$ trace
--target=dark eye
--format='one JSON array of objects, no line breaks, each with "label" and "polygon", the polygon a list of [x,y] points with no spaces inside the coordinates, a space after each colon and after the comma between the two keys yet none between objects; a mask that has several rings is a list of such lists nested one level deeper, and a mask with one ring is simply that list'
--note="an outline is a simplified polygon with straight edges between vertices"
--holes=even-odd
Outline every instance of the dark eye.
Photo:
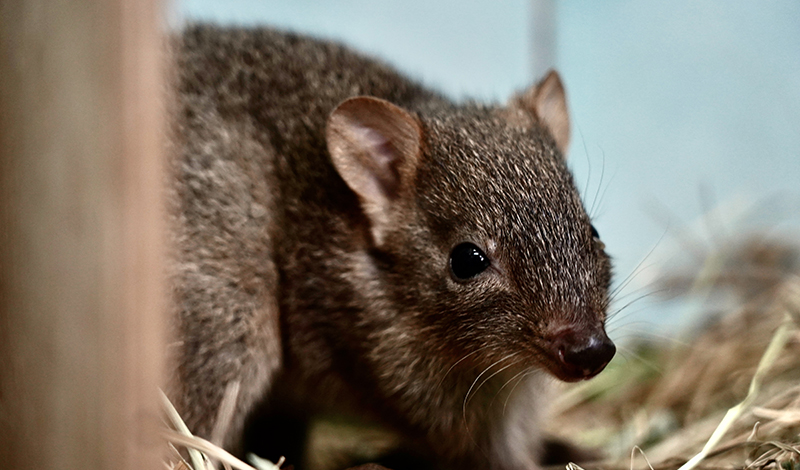
[{"label": "dark eye", "polygon": [[475,245],[466,241],[456,246],[451,253],[450,258],[450,266],[452,274],[457,280],[466,280],[476,276],[482,272],[490,266],[490,261],[483,251]]},{"label": "dark eye", "polygon": [[591,231],[591,233],[594,239],[600,239],[599,234],[595,227],[592,225],[590,225]]}]

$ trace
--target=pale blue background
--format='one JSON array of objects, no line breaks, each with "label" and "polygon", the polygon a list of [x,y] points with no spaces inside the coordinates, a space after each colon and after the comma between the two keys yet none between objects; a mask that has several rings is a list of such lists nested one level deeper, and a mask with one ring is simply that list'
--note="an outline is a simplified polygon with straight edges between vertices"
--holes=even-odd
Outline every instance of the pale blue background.
[{"label": "pale blue background", "polygon": [[[684,246],[714,246],[757,227],[767,227],[774,233],[797,238],[800,217],[800,1],[714,0],[630,1],[573,0],[556,2],[556,65],[567,85],[574,129],[570,161],[599,230],[616,262],[619,281],[623,280],[655,246],[659,246],[641,266],[646,267],[624,291],[630,299],[647,290],[660,269],[689,251]],[[500,101],[535,81],[531,71],[531,8],[528,1],[452,0],[433,1],[333,0],[184,0],[175,6],[175,17],[243,24],[264,23],[338,39],[384,58],[412,76],[457,98],[471,97]],[[646,300],[628,309],[615,320],[618,339],[644,327],[659,334],[679,323],[686,306],[655,304]],[[712,216],[700,217],[712,208]]]}]

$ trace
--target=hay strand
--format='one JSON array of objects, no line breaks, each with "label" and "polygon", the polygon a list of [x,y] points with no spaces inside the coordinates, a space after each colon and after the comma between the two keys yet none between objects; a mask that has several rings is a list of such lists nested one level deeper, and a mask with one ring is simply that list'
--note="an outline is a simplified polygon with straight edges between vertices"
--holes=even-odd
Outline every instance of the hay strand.
[{"label": "hay strand", "polygon": [[[182,435],[188,437],[194,437],[169,399],[163,391],[159,390],[162,402],[162,406],[172,426]],[[188,446],[187,449],[191,463],[192,469],[197,470],[201,469],[205,470],[207,467],[202,455],[192,446]]]},{"label": "hay strand", "polygon": [[[191,461],[191,465],[184,461],[178,452],[179,464],[173,469],[202,470],[215,470],[212,460],[220,462],[226,470],[279,470],[283,460],[282,458],[277,465],[265,459],[249,454],[248,458],[254,465],[250,465],[242,461],[220,447],[216,444],[192,434],[166,395],[161,390],[162,405],[171,425],[174,429],[164,429],[162,433],[173,449],[177,446],[185,447]],[[235,403],[235,398],[238,394],[238,382],[237,385],[226,389],[226,395],[230,402]],[[231,411],[225,408],[232,406],[229,402],[218,415],[223,415]]]},{"label": "hay strand", "polygon": [[785,347],[793,321],[791,316],[786,312],[784,320],[773,336],[766,350],[762,356],[755,373],[751,381],[748,393],[742,402],[731,408],[727,411],[723,419],[714,431],[702,450],[677,470],[692,470],[717,446],[723,437],[730,429],[733,424],[753,402],[761,389],[763,379]]}]

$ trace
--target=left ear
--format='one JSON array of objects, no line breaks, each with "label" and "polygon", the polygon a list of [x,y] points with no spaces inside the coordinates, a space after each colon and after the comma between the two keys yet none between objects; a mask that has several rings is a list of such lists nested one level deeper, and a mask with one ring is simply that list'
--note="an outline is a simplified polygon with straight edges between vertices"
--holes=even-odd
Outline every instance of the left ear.
[{"label": "left ear", "polygon": [[363,211],[369,218],[374,239],[377,245],[382,244],[385,232],[390,228],[391,214],[395,213],[403,198],[408,196],[421,157],[422,133],[419,123],[409,112],[389,102],[374,97],[360,96],[346,100],[333,110],[327,122],[326,137],[329,154],[336,169],[345,182],[359,197]]},{"label": "left ear", "polygon": [[524,111],[532,116],[549,131],[562,155],[566,156],[569,147],[570,131],[569,117],[564,87],[558,73],[551,70],[541,81],[513,99],[511,105]]}]

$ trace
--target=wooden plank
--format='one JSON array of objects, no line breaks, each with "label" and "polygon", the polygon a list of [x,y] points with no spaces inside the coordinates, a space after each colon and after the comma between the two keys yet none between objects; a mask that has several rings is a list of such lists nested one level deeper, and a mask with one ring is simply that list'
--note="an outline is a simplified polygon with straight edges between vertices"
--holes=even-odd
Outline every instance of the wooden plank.
[{"label": "wooden plank", "polygon": [[0,3],[0,461],[3,468],[26,469],[159,468],[162,448],[157,429],[159,418],[156,395],[163,364],[161,172],[162,99],[161,39],[158,4],[153,0],[5,0]]}]

